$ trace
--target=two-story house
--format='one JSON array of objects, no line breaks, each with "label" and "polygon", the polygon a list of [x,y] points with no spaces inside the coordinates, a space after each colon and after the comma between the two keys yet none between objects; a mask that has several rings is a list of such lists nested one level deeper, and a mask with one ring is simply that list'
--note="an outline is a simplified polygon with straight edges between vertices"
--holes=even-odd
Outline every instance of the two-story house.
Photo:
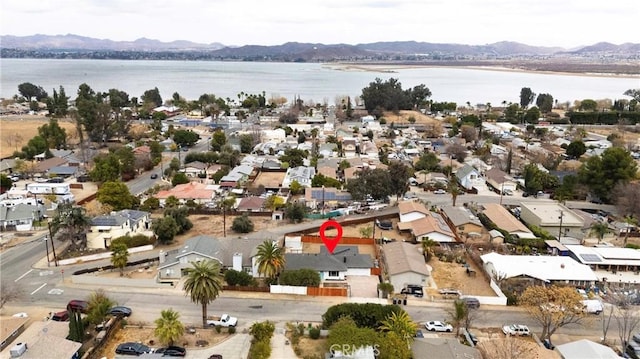
[{"label": "two-story house", "polygon": [[116,212],[112,212],[111,214],[98,216],[91,219],[91,226],[87,235],[87,247],[93,249],[104,249],[109,248],[112,240],[124,236],[132,236],[138,234],[149,236],[153,235],[151,228],[151,220],[150,213],[142,211],[132,210],[123,210]]}]

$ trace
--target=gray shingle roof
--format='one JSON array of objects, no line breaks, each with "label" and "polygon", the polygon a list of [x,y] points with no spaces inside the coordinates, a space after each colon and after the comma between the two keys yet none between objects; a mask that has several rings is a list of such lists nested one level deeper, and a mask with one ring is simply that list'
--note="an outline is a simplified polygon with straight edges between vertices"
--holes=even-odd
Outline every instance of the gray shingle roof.
[{"label": "gray shingle roof", "polygon": [[463,179],[471,173],[475,171],[475,172],[479,172],[476,169],[468,164],[465,164],[463,167],[458,170],[457,170],[455,174],[458,179],[461,180]]},{"label": "gray shingle roof", "polygon": [[233,255],[236,253],[242,253],[242,266],[247,267],[252,266],[251,259],[256,253],[256,247],[264,241],[264,238],[254,239],[226,238],[217,238],[205,235],[201,235],[189,239],[185,241],[185,245],[177,251],[169,251],[164,263],[160,268],[161,269],[178,262],[179,258],[190,253],[196,253],[211,258],[215,257],[221,260],[224,267],[233,267]]},{"label": "gray shingle roof", "polygon": [[294,270],[307,268],[319,271],[347,271],[348,268],[373,268],[373,262],[370,256],[365,254],[359,254],[356,246],[339,246],[335,248],[334,255],[328,253],[325,247],[322,246],[321,253],[312,253],[308,254],[290,253],[285,254],[286,266],[286,270]]},{"label": "gray shingle roof", "polygon": [[477,225],[482,227],[482,224],[478,218],[465,208],[459,207],[454,207],[450,205],[442,206],[442,210],[451,221],[455,227],[460,226],[469,223]]}]

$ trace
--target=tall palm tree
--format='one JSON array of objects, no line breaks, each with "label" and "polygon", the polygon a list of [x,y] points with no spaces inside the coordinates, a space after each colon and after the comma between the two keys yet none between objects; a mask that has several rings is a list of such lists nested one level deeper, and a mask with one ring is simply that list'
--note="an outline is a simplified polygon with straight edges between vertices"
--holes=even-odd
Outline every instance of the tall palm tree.
[{"label": "tall palm tree", "polygon": [[396,334],[401,338],[407,342],[407,346],[409,346],[412,339],[415,335],[417,331],[418,326],[410,317],[406,311],[402,310],[398,313],[394,311],[391,315],[381,322],[379,329],[383,331],[387,331],[392,332]]},{"label": "tall palm tree", "polygon": [[275,278],[284,268],[285,262],[284,253],[284,249],[280,247],[275,243],[270,240],[266,240],[257,247],[257,257],[258,273],[265,276],[270,279]]},{"label": "tall palm tree", "polygon": [[452,200],[452,204],[455,208],[457,198],[458,196],[461,192],[456,179],[454,175],[452,174],[449,179],[449,181],[447,187],[447,191],[451,194]]},{"label": "tall palm tree", "polygon": [[180,314],[172,309],[161,310],[161,317],[155,320],[156,328],[154,333],[162,343],[171,346],[183,336],[185,329],[183,323],[179,320]]},{"label": "tall palm tree", "polygon": [[603,239],[606,234],[610,232],[609,228],[607,223],[603,222],[594,222],[590,227],[590,234],[595,235],[598,239],[598,243],[600,243]]},{"label": "tall palm tree", "polygon": [[426,262],[430,261],[434,254],[434,252],[433,248],[439,244],[435,241],[427,237],[426,237],[422,239],[421,244],[423,250],[423,254]]},{"label": "tall palm tree", "polygon": [[468,308],[466,304],[463,300],[455,300],[453,310],[449,314],[453,324],[456,329],[456,337],[458,337],[460,333],[460,328],[465,322],[467,318],[468,314]]},{"label": "tall palm tree", "polygon": [[119,241],[111,244],[110,249],[112,252],[111,261],[115,268],[119,268],[120,272],[120,276],[124,276],[124,269],[128,262],[128,248],[126,243]]},{"label": "tall palm tree", "polygon": [[185,269],[186,277],[183,288],[190,297],[192,302],[202,304],[202,315],[203,327],[206,327],[207,313],[207,305],[215,300],[219,295],[222,290],[223,277],[220,270],[220,266],[219,262],[212,260],[192,262],[192,267]]}]

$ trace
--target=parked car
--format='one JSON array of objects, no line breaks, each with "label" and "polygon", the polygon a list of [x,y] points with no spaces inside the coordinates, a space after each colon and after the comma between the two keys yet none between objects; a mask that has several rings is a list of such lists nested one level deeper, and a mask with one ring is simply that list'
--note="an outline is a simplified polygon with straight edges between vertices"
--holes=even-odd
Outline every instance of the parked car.
[{"label": "parked car", "polygon": [[437,189],[439,190],[435,190],[434,193],[435,194],[446,194],[447,192],[443,189]]},{"label": "parked car", "polygon": [[115,306],[110,309],[107,313],[107,314],[115,316],[119,316],[128,317],[132,314],[132,310],[128,307],[122,306]]},{"label": "parked car", "polygon": [[67,310],[65,310],[53,314],[51,318],[54,321],[60,321],[62,322],[69,321],[69,314]]},{"label": "parked car", "polygon": [[147,346],[143,344],[132,342],[125,342],[127,343],[122,343],[117,346],[116,351],[115,349],[116,354],[129,355],[134,355],[138,356],[145,353],[153,353],[153,350]]},{"label": "parked car", "polygon": [[411,285],[411,284],[401,290],[401,294],[415,295],[414,296],[422,299],[423,295],[423,287],[420,285]]},{"label": "parked car", "polygon": [[551,342],[549,339],[544,339],[543,342],[543,344],[546,349],[553,350],[555,349],[555,347]]},{"label": "parked car", "polygon": [[382,221],[376,220],[376,225],[381,229],[385,230],[389,230],[393,229],[393,226],[391,221]]},{"label": "parked car", "polygon": [[152,179],[156,179],[158,178],[158,174],[155,173],[151,175],[150,178]]},{"label": "parked car", "polygon": [[480,303],[478,299],[474,297],[464,297],[460,299],[466,304],[467,308],[472,309],[477,309],[480,307]]},{"label": "parked car", "polygon": [[417,338],[424,338],[424,334],[421,329],[417,329],[415,336]]},{"label": "parked car", "polygon": [[163,355],[163,356],[176,357],[184,357],[186,354],[186,349],[182,347],[176,346],[167,346],[169,347],[160,348],[155,350],[154,353],[159,353]]},{"label": "parked car", "polygon": [[502,192],[503,195],[512,196],[514,194],[512,190],[511,189],[507,189]]},{"label": "parked car", "polygon": [[67,307],[72,310],[75,311],[79,311],[82,313],[86,313],[88,309],[88,302],[83,300],[72,300],[68,302]]},{"label": "parked car", "polygon": [[425,324],[425,328],[429,331],[442,332],[452,332],[453,328],[454,327],[450,324],[444,322],[438,321],[430,321]]},{"label": "parked car", "polygon": [[213,354],[207,359],[223,359],[223,356],[220,354]]},{"label": "parked car", "polygon": [[528,327],[526,325],[512,324],[510,325],[505,325],[502,329],[504,334],[510,336],[528,336],[531,334]]}]

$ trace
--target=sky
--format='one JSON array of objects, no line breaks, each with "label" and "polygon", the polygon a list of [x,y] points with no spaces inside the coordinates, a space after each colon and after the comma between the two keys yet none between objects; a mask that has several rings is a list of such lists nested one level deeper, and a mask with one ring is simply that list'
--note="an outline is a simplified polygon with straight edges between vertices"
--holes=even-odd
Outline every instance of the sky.
[{"label": "sky", "polygon": [[354,44],[387,41],[411,41],[479,45],[503,41],[514,41],[537,46],[557,46],[569,49],[603,41],[619,44],[626,42],[639,43],[640,1],[636,0],[395,0],[283,0],[279,1],[251,0],[1,0],[0,5],[0,35],[26,36],[36,34],[57,35],[72,34],[102,39],[130,41],[143,37],[163,41],[185,40],[201,43],[220,43],[230,46],[253,45],[275,45],[291,42],[334,44]]}]

